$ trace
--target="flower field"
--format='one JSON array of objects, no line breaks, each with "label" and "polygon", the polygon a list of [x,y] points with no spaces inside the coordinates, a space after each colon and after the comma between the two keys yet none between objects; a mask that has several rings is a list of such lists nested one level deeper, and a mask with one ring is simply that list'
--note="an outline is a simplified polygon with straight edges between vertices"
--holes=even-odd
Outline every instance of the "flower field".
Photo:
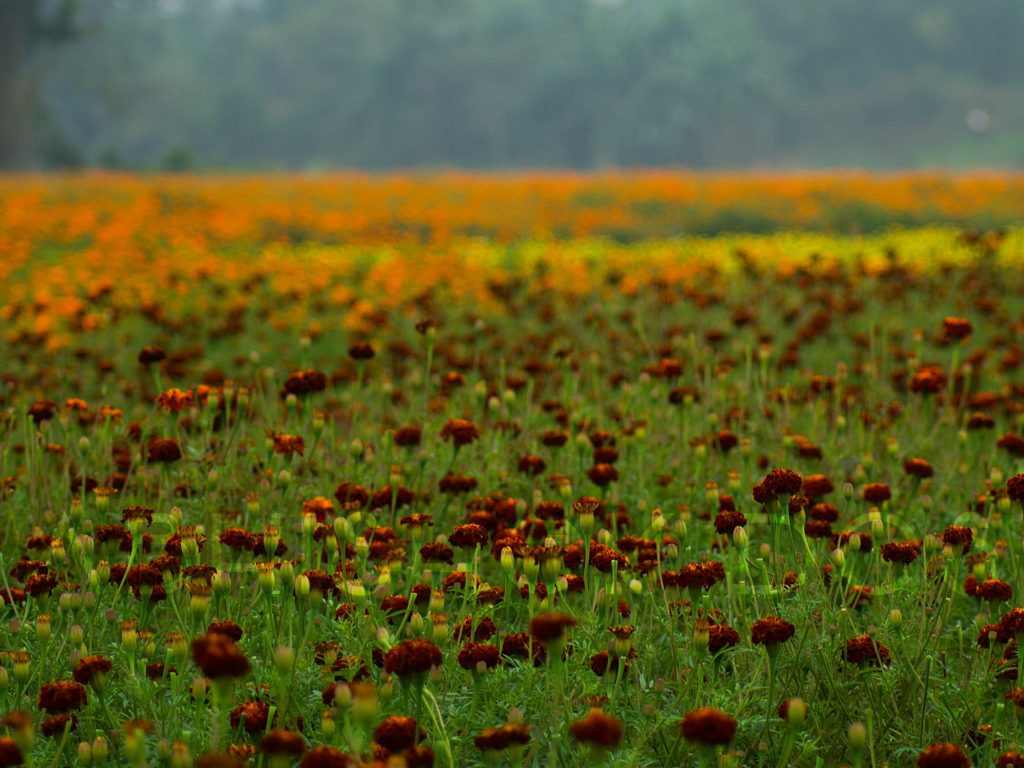
[{"label": "flower field", "polygon": [[5,177],[0,186],[0,766],[487,766],[1024,766],[1024,689],[1017,657],[1024,616],[1024,229],[1024,180],[1011,176],[536,176],[472,177]]}]

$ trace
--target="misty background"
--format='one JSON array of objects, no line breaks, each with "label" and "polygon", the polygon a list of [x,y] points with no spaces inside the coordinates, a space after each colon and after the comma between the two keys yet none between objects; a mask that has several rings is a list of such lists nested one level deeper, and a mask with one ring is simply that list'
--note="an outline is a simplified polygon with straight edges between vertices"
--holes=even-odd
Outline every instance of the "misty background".
[{"label": "misty background", "polygon": [[757,168],[854,166],[867,168],[978,167],[1024,168],[1024,3],[1019,0],[77,0],[0,0],[0,166],[64,169],[68,167],[274,169],[453,167],[475,168],[661,166]]}]

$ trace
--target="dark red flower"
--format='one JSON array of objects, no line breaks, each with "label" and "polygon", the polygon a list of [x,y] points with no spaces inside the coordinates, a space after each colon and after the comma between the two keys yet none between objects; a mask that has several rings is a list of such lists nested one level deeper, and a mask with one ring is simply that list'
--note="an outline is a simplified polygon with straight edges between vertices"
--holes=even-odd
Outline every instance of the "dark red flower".
[{"label": "dark red flower", "polygon": [[711,707],[704,707],[687,712],[679,725],[683,736],[687,741],[708,746],[715,746],[727,744],[734,738],[737,727],[737,722],[734,718],[722,711]]},{"label": "dark red flower", "polygon": [[474,738],[474,744],[480,751],[501,751],[509,748],[528,744],[530,739],[528,726],[521,724],[506,724],[495,728],[487,728]]},{"label": "dark red flower", "polygon": [[205,676],[212,679],[242,677],[249,672],[250,666],[246,657],[231,638],[226,635],[217,633],[207,633],[193,640],[191,649],[193,660]]},{"label": "dark red flower", "polygon": [[153,436],[148,440],[146,451],[146,459],[148,463],[172,463],[182,458],[182,452],[176,440],[172,438],[168,438]]},{"label": "dark red flower", "polygon": [[753,643],[770,647],[781,643],[791,638],[795,633],[795,626],[777,616],[768,616],[753,622],[751,639]]},{"label": "dark red flower", "polygon": [[530,622],[529,631],[534,640],[542,644],[546,644],[560,640],[567,629],[576,626],[576,620],[567,614],[556,612],[549,612],[536,615]]},{"label": "dark red flower", "polygon": [[489,644],[476,642],[469,642],[462,647],[458,655],[458,663],[462,668],[475,671],[481,663],[490,670],[496,667],[500,658],[500,652],[497,646]]},{"label": "dark red flower", "polygon": [[457,447],[459,447],[470,444],[479,438],[479,432],[476,426],[472,421],[465,419],[449,419],[443,427],[440,434],[443,440],[450,441]]},{"label": "dark red flower", "polygon": [[918,768],[971,768],[970,760],[960,747],[951,743],[935,743],[926,748],[919,754],[916,764]]},{"label": "dark red flower", "polygon": [[386,653],[384,661],[385,671],[403,677],[426,674],[431,668],[441,666],[443,660],[441,652],[437,645],[430,641],[417,639],[401,641]]},{"label": "dark red flower", "polygon": [[392,752],[400,752],[413,746],[425,736],[415,719],[407,716],[393,715],[384,719],[375,730],[373,738],[374,742]]},{"label": "dark red flower", "polygon": [[888,648],[867,635],[863,634],[848,640],[842,654],[842,658],[850,663],[862,666],[874,665],[879,666],[888,666],[891,662],[891,654]]},{"label": "dark red flower", "polygon": [[573,722],[570,726],[571,735],[578,741],[607,749],[615,748],[621,741],[623,734],[623,725],[621,721],[605,713],[597,708],[592,708],[584,718]]},{"label": "dark red flower", "polygon": [[38,701],[39,708],[51,714],[64,713],[84,706],[87,701],[86,687],[77,681],[69,680],[62,680],[43,684],[40,690]]},{"label": "dark red flower", "polygon": [[891,499],[891,491],[888,485],[883,483],[870,483],[865,486],[862,493],[863,499],[869,503],[874,504],[881,504]]}]

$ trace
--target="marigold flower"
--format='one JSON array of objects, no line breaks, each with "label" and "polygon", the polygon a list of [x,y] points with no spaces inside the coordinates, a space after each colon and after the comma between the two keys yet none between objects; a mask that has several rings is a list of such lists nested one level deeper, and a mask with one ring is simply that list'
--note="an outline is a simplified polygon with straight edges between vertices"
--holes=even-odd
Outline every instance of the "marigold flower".
[{"label": "marigold flower", "polygon": [[457,447],[459,447],[470,444],[479,438],[479,432],[476,426],[472,421],[465,419],[450,419],[445,424],[442,429],[440,434],[443,440],[450,441]]},{"label": "marigold flower", "polygon": [[963,553],[968,552],[971,548],[973,540],[973,532],[971,528],[959,525],[948,525],[943,532],[941,538],[944,544],[958,549]]},{"label": "marigold flower", "polygon": [[920,541],[912,540],[911,541],[893,542],[889,542],[882,546],[881,552],[883,560],[894,563],[908,564],[920,557],[922,546]]},{"label": "marigold flower", "polygon": [[39,708],[51,714],[57,714],[67,712],[84,706],[87,701],[86,687],[81,683],[73,680],[63,680],[43,684],[40,690],[38,701]]},{"label": "marigold flower", "polygon": [[501,751],[511,748],[528,744],[530,739],[528,726],[515,723],[510,723],[494,728],[487,728],[474,738],[474,744],[480,751]]},{"label": "marigold flower", "polygon": [[487,531],[483,526],[473,523],[464,524],[456,526],[448,537],[448,541],[453,545],[464,548],[468,548],[481,545],[486,544],[488,537]]},{"label": "marigold flower", "polygon": [[680,724],[680,728],[683,736],[687,741],[707,746],[715,746],[727,744],[734,738],[737,727],[737,721],[729,715],[722,711],[711,707],[703,707],[688,712],[683,718]]},{"label": "marigold flower", "polygon": [[948,316],[943,319],[943,334],[946,338],[954,340],[961,340],[970,336],[973,330],[972,326],[969,320],[959,317]]},{"label": "marigold flower", "polygon": [[55,737],[62,736],[68,731],[76,731],[78,722],[77,719],[73,714],[67,713],[63,713],[49,716],[43,719],[40,725],[40,731],[44,737]]},{"label": "marigold flower", "polygon": [[469,642],[462,647],[458,655],[458,664],[466,670],[475,670],[482,664],[488,669],[492,669],[497,666],[500,658],[500,652],[497,646],[489,644],[476,642]]},{"label": "marigold flower", "polygon": [[182,453],[177,441],[172,438],[167,438],[155,436],[149,439],[146,450],[146,459],[148,463],[172,463],[182,458]]},{"label": "marigold flower", "polygon": [[173,413],[178,413],[190,407],[195,402],[194,393],[190,390],[184,390],[176,388],[171,388],[158,395],[156,401],[159,407],[168,412]]},{"label": "marigold flower", "polygon": [[1024,473],[1015,475],[1008,480],[1006,485],[1008,497],[1013,501],[1024,502]]},{"label": "marigold flower", "polygon": [[951,743],[935,743],[926,748],[919,754],[916,764],[918,768],[971,768],[970,760],[960,747]]},{"label": "marigold flower", "polygon": [[267,755],[294,756],[302,755],[306,750],[306,744],[301,734],[284,729],[274,729],[264,735],[260,744],[260,751]]},{"label": "marigold flower", "polygon": [[888,666],[891,662],[891,654],[888,648],[866,634],[848,640],[842,654],[842,658],[847,662],[861,666],[871,665],[880,666]]},{"label": "marigold flower", "polygon": [[336,748],[328,746],[319,746],[307,751],[300,763],[300,768],[356,768],[358,764],[353,758]]},{"label": "marigold flower", "polygon": [[112,668],[112,662],[108,659],[100,655],[92,655],[81,658],[77,663],[72,677],[79,683],[86,685],[94,681],[97,677],[110,672]]},{"label": "marigold flower", "polygon": [[873,504],[881,504],[891,499],[891,491],[888,485],[883,483],[869,483],[863,488],[862,497],[866,502]]},{"label": "marigold flower", "polygon": [[567,614],[556,612],[548,612],[536,615],[531,621],[529,627],[530,635],[539,643],[548,644],[559,640],[563,637],[566,630],[576,625],[576,620]]},{"label": "marigold flower", "polygon": [[248,673],[250,669],[248,660],[232,639],[226,635],[217,633],[208,633],[193,640],[191,649],[193,660],[206,677],[213,679],[242,677]]},{"label": "marigold flower", "polygon": [[784,642],[795,635],[795,626],[777,616],[768,616],[753,622],[751,639],[753,643],[770,647]]},{"label": "marigold flower", "polygon": [[393,442],[396,446],[403,447],[416,447],[420,445],[422,437],[422,429],[417,425],[406,425],[394,431],[393,438]]},{"label": "marigold flower", "polygon": [[326,375],[321,372],[313,370],[302,370],[291,373],[287,378],[283,387],[283,394],[288,395],[294,395],[300,397],[325,390],[327,383]]},{"label": "marigold flower", "polygon": [[376,728],[373,735],[374,742],[382,746],[391,752],[401,752],[411,747],[424,738],[425,734],[413,717],[393,715],[384,719]]},{"label": "marigold flower", "polygon": [[400,642],[386,653],[384,660],[384,668],[388,673],[395,674],[401,678],[425,674],[435,667],[441,666],[443,659],[440,649],[432,642],[426,640],[414,639]]},{"label": "marigold flower", "polygon": [[570,726],[570,733],[577,741],[608,749],[615,748],[621,742],[623,734],[623,725],[621,721],[597,708],[592,708],[584,718],[573,722]]},{"label": "marigold flower", "polygon": [[2,736],[0,739],[0,768],[4,768],[23,765],[24,757],[18,744],[14,739],[8,736]]},{"label": "marigold flower", "polygon": [[249,700],[238,705],[231,710],[229,717],[232,728],[244,727],[245,731],[253,735],[265,732],[268,721],[270,708],[268,702],[256,700]]}]

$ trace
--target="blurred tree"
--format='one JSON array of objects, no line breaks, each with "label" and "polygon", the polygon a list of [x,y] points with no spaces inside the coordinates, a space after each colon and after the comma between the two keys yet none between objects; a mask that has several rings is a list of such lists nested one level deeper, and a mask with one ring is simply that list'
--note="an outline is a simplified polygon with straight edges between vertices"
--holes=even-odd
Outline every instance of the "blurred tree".
[{"label": "blurred tree", "polygon": [[[79,0],[78,18],[89,31],[70,44],[48,48],[44,100],[53,126],[94,163],[113,149],[124,167],[155,166],[175,147],[212,166],[279,168],[458,166],[477,168],[530,167],[686,166],[698,167],[1021,165],[1024,159],[1024,2],[1017,0],[667,0],[103,0]],[[22,7],[48,5],[1,0]]]},{"label": "blurred tree", "polygon": [[45,0],[1,0],[0,5],[0,116],[0,168],[22,166],[30,161],[33,141],[33,121],[37,116],[36,89],[33,75],[29,67],[30,58],[37,45],[67,41],[75,34],[76,0],[49,2]]}]

